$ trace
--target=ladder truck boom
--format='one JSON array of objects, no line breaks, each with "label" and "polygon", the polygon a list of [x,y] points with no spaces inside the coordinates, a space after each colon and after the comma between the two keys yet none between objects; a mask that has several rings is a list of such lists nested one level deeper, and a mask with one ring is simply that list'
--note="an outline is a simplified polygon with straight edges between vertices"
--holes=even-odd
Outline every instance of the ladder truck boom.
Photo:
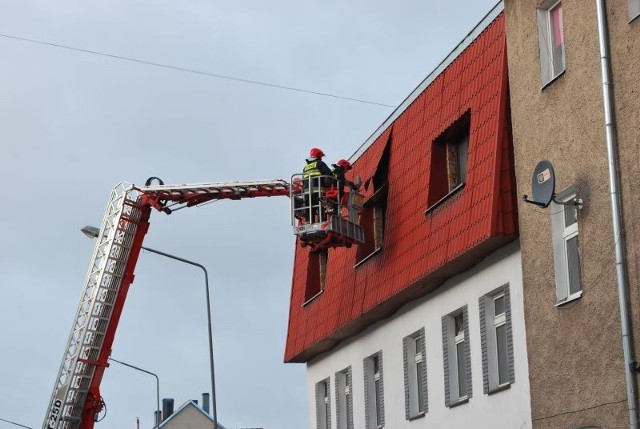
[{"label": "ladder truck boom", "polygon": [[215,200],[276,196],[289,196],[289,183],[283,180],[266,180],[262,181],[215,183],[191,185],[151,185],[144,187],[122,184],[117,185],[111,193],[87,275],[84,287],[44,421],[42,429],[91,429],[103,405],[100,393],[100,386],[108,361],[117,327],[129,287],[134,278],[134,270],[148,227],[152,208],[169,214],[179,208],[194,206]]},{"label": "ladder truck boom", "polygon": [[101,225],[81,296],[43,424],[43,429],[92,429],[104,405],[100,392],[100,386],[108,361],[117,328],[129,288],[134,279],[134,271],[149,225],[149,219],[153,209],[168,214],[183,208],[201,205],[211,201],[227,199],[235,200],[258,197],[289,196],[291,200],[291,220],[294,232],[303,246],[310,246],[312,251],[338,247],[345,247],[364,242],[364,234],[358,220],[363,198],[356,190],[342,195],[341,186],[331,177],[326,178],[335,182],[328,188],[314,186],[313,179],[294,174],[290,183],[281,179],[238,182],[228,182],[176,185],[166,185],[158,178],[150,178],[143,187],[121,183],[112,190]]}]

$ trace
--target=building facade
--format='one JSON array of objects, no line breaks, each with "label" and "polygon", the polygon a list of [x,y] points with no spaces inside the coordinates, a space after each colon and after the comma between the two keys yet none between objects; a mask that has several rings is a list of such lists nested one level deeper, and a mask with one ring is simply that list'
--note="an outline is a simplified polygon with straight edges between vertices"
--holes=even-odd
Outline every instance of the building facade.
[{"label": "building facade", "polygon": [[522,282],[509,101],[504,17],[499,4],[354,154],[350,181],[360,176],[366,201],[359,220],[365,229],[365,245],[314,252],[298,243],[296,247],[285,362],[306,362],[311,428],[460,427],[531,427],[527,357],[522,296]]},{"label": "building facade", "polygon": [[[531,194],[533,170],[540,160],[549,160],[554,166],[556,181],[554,202],[546,209],[520,202],[518,207],[523,268],[525,315],[530,376],[533,426],[537,428],[612,428],[637,427],[637,399],[630,398],[629,387],[637,392],[633,350],[637,348],[637,336],[631,328],[639,323],[638,256],[640,206],[635,192],[640,182],[639,149],[640,84],[637,78],[640,59],[640,2],[636,0],[585,1],[581,0],[505,0],[511,106],[517,186],[520,194]],[[614,236],[613,211],[615,198],[619,199],[620,233]],[[601,51],[610,64],[612,76],[602,79]],[[607,38],[608,55],[600,49],[600,34]],[[610,165],[618,188],[612,197]],[[623,352],[623,331],[630,347],[627,357]],[[611,92],[613,98],[605,103],[604,88]],[[625,324],[623,314],[628,311],[630,324]],[[613,149],[613,156],[609,155],[608,142]],[[610,105],[611,115],[604,113]],[[605,22],[608,29],[598,25]]]}]

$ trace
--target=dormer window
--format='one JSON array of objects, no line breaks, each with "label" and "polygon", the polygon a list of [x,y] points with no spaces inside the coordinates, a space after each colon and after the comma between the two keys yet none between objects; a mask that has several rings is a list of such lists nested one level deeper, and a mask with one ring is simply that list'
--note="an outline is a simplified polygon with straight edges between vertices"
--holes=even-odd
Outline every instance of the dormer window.
[{"label": "dormer window", "polygon": [[461,188],[467,180],[467,165],[470,134],[470,111],[466,113],[454,123],[432,143],[430,176],[428,196],[428,209],[436,206],[450,194]]}]

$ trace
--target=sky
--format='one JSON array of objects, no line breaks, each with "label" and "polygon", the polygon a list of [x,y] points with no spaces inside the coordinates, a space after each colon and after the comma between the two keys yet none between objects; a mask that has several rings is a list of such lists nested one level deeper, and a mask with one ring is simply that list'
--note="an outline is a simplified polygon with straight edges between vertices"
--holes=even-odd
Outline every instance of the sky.
[{"label": "sky", "polygon": [[[0,217],[0,429],[18,427],[8,421],[33,428],[41,427],[76,311],[95,243],[79,232],[84,225],[100,225],[111,189],[121,182],[143,185],[148,177],[157,176],[167,184],[283,179],[301,171],[311,146],[322,148],[329,164],[351,155],[496,3],[492,0],[421,1],[341,0],[308,1],[128,0],[0,0],[0,181],[4,203]],[[215,202],[168,215],[154,211],[144,245],[206,265],[210,283],[218,419],[227,428],[302,429],[308,426],[304,364],[283,364],[288,317],[294,244],[287,197]],[[141,253],[112,349],[113,358],[158,374],[161,398],[174,398],[176,407],[211,390],[204,276],[200,269],[147,252]],[[157,386],[152,376],[113,362],[106,371],[101,388],[108,412],[96,428],[134,429],[138,417],[141,429],[152,428]]]}]

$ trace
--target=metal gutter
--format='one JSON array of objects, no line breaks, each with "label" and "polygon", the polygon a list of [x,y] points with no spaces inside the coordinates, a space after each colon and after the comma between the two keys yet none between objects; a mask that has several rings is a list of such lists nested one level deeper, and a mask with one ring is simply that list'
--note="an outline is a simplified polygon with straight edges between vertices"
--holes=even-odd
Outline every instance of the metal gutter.
[{"label": "metal gutter", "polygon": [[617,127],[615,121],[615,113],[613,103],[613,86],[610,62],[609,43],[605,0],[596,0],[598,28],[598,36],[601,58],[601,66],[606,139],[609,170],[609,176],[616,264],[617,281],[620,311],[627,397],[630,424],[629,428],[638,429],[637,399],[636,395],[633,350],[628,299],[628,282],[626,274],[626,261],[624,252],[625,244],[624,236],[622,232],[622,220],[618,173],[617,136]]},{"label": "metal gutter", "polygon": [[500,0],[483,18],[435,68],[404,100],[354,153],[350,156],[349,160],[354,161],[360,157],[376,140],[420,95],[469,45],[495,20],[504,9],[504,1]]}]

